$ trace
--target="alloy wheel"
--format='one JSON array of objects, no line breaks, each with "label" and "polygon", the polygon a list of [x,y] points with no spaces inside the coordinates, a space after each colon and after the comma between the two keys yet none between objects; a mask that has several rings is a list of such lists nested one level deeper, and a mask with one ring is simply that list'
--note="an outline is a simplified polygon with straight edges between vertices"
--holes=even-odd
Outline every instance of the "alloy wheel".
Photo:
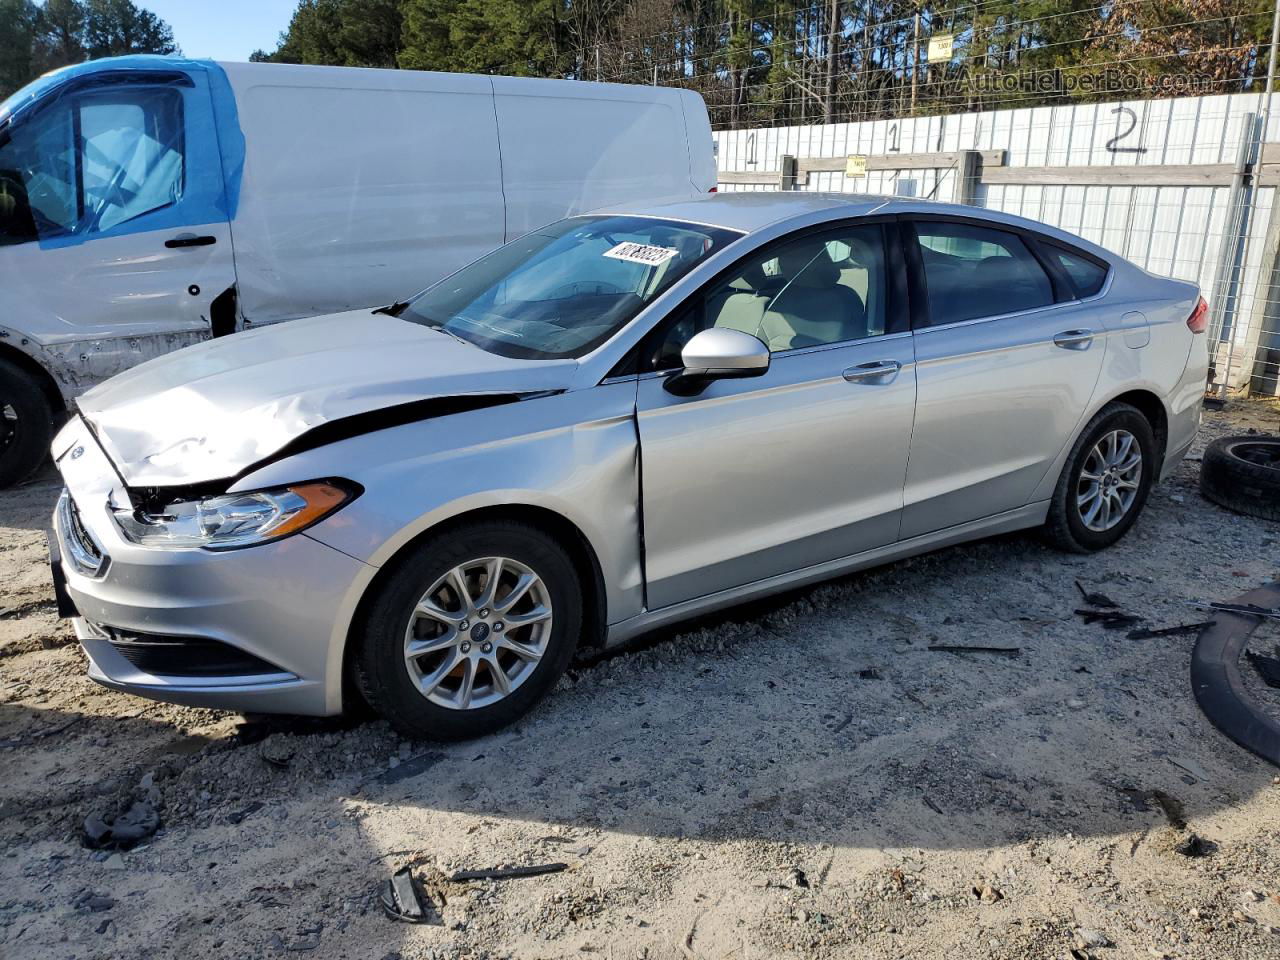
[{"label": "alloy wheel", "polygon": [[529,566],[507,557],[487,557],[461,563],[436,580],[416,604],[405,633],[404,656],[409,675],[422,695],[435,705],[457,710],[478,709],[501,701],[528,679],[547,650],[551,634],[553,612],[549,592],[543,580]]},{"label": "alloy wheel", "polygon": [[1143,462],[1141,446],[1133,433],[1118,428],[1103,435],[1092,448],[1084,460],[1077,483],[1077,507],[1081,520],[1085,527],[1094,532],[1104,532],[1113,528],[1127,516],[1137,497],[1142,478]]}]

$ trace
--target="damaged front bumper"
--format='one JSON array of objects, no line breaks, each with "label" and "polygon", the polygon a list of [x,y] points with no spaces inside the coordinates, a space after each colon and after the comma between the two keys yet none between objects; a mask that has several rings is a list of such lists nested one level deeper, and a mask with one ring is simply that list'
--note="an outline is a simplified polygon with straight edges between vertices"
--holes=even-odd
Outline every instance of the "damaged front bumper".
[{"label": "damaged front bumper", "polygon": [[120,534],[107,503],[122,484],[105,454],[78,417],[60,433],[53,449],[67,489],[52,520],[67,592],[76,609],[75,632],[90,660],[89,677],[110,688],[172,703],[246,711],[326,715],[341,711],[343,641],[353,602],[373,568],[304,534],[240,550],[213,552],[197,548],[157,548],[134,545]]}]

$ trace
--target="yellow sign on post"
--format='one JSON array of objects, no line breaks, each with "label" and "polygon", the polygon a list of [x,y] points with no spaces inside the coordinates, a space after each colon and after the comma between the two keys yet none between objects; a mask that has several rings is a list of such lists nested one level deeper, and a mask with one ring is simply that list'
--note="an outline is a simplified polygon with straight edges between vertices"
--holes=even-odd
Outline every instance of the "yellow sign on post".
[{"label": "yellow sign on post", "polygon": [[864,155],[848,155],[846,163],[845,176],[851,178],[865,178],[867,173],[867,157]]},{"label": "yellow sign on post", "polygon": [[934,36],[929,39],[927,51],[927,60],[928,64],[941,63],[949,63],[953,58],[953,47],[954,35],[949,34]]}]

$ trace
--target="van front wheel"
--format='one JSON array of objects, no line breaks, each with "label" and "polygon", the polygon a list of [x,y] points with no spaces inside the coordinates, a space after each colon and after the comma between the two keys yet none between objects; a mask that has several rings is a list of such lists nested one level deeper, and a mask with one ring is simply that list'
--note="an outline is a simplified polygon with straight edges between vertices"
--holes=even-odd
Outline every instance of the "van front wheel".
[{"label": "van front wheel", "polygon": [[0,488],[9,487],[27,478],[43,463],[48,451],[53,431],[53,412],[43,390],[28,373],[7,359],[0,358]]}]

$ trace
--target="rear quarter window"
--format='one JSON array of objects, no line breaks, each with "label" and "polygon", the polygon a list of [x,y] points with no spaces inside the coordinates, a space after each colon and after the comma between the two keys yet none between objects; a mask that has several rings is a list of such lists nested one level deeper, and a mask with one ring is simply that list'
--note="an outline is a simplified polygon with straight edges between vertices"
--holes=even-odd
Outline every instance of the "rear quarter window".
[{"label": "rear quarter window", "polygon": [[1068,276],[1078,296],[1082,298],[1094,296],[1103,288],[1108,272],[1107,266],[1084,256],[1049,244],[1044,244],[1045,252],[1062,267]]}]

